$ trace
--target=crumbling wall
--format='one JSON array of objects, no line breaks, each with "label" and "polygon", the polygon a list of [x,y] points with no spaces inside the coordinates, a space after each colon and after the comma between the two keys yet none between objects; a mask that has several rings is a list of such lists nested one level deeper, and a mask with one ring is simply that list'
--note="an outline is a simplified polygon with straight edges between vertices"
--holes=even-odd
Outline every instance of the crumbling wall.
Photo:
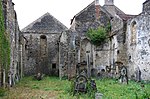
[{"label": "crumbling wall", "polygon": [[67,77],[69,79],[71,79],[76,76],[77,71],[78,57],[78,50],[79,46],[78,41],[79,43],[78,35],[75,31],[71,30],[66,30],[68,31],[63,32],[61,36],[60,35],[59,50],[59,69],[60,75],[59,73],[60,78]]},{"label": "crumbling wall", "polygon": [[[108,66],[109,60],[109,48],[108,41],[104,42],[103,46],[96,46],[91,43],[87,36],[87,33],[90,28],[97,29],[95,28],[101,27],[99,26],[106,28],[110,21],[110,14],[106,11],[99,5],[95,5],[95,2],[93,2],[75,16],[73,21],[72,22],[72,26],[81,38],[80,41],[79,52],[78,56],[79,55],[78,59],[79,59],[80,68],[87,69],[87,57],[89,54],[90,59],[89,61],[90,69],[99,67],[107,64]],[[104,54],[105,52],[105,56]]]},{"label": "crumbling wall", "polygon": [[[149,80],[150,70],[150,62],[149,64],[150,56],[150,48],[149,44],[150,34],[150,15],[146,13],[142,13],[142,14],[133,19],[129,21],[128,22],[127,40],[128,48],[128,59],[130,74],[131,77],[136,77],[136,71],[139,69],[141,73],[141,79],[144,80]],[[132,23],[135,22],[136,24],[136,39],[135,43],[132,43],[131,39],[132,31],[133,33],[132,28]]]},{"label": "crumbling wall", "polygon": [[[44,74],[51,75],[58,75],[58,68],[59,70],[58,63],[58,41],[60,34],[58,33],[37,33],[23,32],[22,35],[25,40],[25,46],[24,44],[25,49],[25,53],[24,68],[24,74],[27,75],[33,75],[39,72]],[[55,71],[53,70],[54,68],[55,70]]]},{"label": "crumbling wall", "polygon": [[25,75],[31,75],[39,73],[39,72],[47,75],[58,76],[59,74],[59,60],[58,56],[59,56],[58,52],[59,48],[58,44],[59,38],[62,32],[67,29],[64,25],[51,15],[48,13],[45,14],[30,24],[22,30],[22,38],[24,39],[25,43],[22,44],[25,50],[24,56],[24,71]]},{"label": "crumbling wall", "polygon": [[143,13],[150,14],[150,1],[148,0],[146,0],[143,4]]},{"label": "crumbling wall", "polygon": [[110,41],[110,46],[111,52],[109,53],[112,53],[111,56],[113,60],[114,61],[110,63],[113,64],[114,69],[115,67],[115,63],[123,63],[121,64],[127,66],[127,62],[126,57],[127,56],[126,53],[127,48],[126,47],[125,41],[126,37],[125,32],[126,34],[126,21],[125,21],[122,19],[117,15],[111,20],[112,29]]},{"label": "crumbling wall", "polygon": [[14,8],[14,3],[10,0],[8,0],[7,5],[7,9],[6,24],[6,28],[7,28],[6,30],[9,34],[10,32],[10,40],[11,54],[10,59],[11,57],[10,61],[11,59],[10,66],[9,79],[10,79],[9,83],[15,84],[15,82],[19,80],[20,76],[19,78],[19,74],[20,74],[18,70],[19,70],[20,66],[19,65],[19,55],[18,57],[19,53],[19,33],[20,33],[18,24],[17,20],[17,16],[15,11]]},{"label": "crumbling wall", "polygon": [[3,52],[6,54],[2,56],[4,56],[3,59],[4,62],[2,63],[3,67],[2,66],[3,74],[2,72],[3,76],[2,74],[3,82],[4,87],[8,81],[10,86],[11,84],[11,86],[15,84],[15,83],[19,81],[20,77],[20,73],[19,60],[19,33],[20,33],[18,24],[17,20],[17,16],[15,11],[14,8],[14,3],[10,0],[3,0],[2,3],[3,8],[3,12],[2,13],[4,14],[4,18],[3,22],[4,20],[5,35],[2,36],[3,39],[4,37],[3,44],[5,45],[2,47],[6,49],[1,52],[5,51]]}]

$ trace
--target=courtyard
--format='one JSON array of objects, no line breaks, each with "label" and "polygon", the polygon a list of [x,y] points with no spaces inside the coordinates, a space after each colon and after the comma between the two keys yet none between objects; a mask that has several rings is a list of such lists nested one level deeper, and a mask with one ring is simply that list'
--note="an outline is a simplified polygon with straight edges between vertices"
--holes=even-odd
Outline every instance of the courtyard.
[{"label": "courtyard", "polygon": [[[25,77],[18,83],[14,86],[8,89],[6,89],[4,93],[0,95],[0,99],[95,99],[94,93],[88,92],[86,94],[82,93],[78,93],[74,95],[73,94],[73,90],[72,85],[73,85],[72,81],[65,80],[61,80],[57,77],[43,77],[45,78],[39,81],[36,80],[31,77]],[[133,81],[129,81],[128,85],[119,83],[119,81],[114,79],[108,79],[104,78],[106,79],[95,79],[97,86],[97,92],[102,93],[103,95],[103,99],[149,99],[150,97],[150,83],[140,82],[138,83]]]}]

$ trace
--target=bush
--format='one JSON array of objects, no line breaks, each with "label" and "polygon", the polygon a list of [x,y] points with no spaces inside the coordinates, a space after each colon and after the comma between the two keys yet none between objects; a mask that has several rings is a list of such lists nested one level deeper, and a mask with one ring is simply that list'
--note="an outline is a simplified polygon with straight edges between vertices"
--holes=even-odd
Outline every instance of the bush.
[{"label": "bush", "polygon": [[102,27],[98,27],[97,29],[89,29],[87,33],[87,35],[90,39],[93,44],[95,45],[99,45],[106,40],[107,36],[107,34],[106,36],[107,32],[106,29]]},{"label": "bush", "polygon": [[5,89],[0,88],[0,97],[3,97],[5,95],[6,91]]}]

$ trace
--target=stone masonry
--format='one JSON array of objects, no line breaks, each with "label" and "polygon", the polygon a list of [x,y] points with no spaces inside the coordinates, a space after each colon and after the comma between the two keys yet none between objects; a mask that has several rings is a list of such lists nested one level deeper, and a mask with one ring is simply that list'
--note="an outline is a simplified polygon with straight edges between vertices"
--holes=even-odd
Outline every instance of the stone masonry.
[{"label": "stone masonry", "polygon": [[[10,0],[2,0],[5,28],[10,38],[10,46],[11,50],[10,65],[7,71],[2,69],[1,67],[1,76],[4,71],[5,76],[0,77],[0,82],[9,82],[9,85],[13,85],[23,76],[29,76],[34,75],[40,73],[45,74],[51,76],[58,76],[61,78],[66,77],[69,79],[73,78],[83,70],[87,70],[87,76],[89,77],[93,74],[93,70],[95,70],[94,74],[98,75],[103,73],[107,74],[107,68],[111,68],[109,73],[111,77],[117,77],[119,70],[122,66],[126,66],[128,71],[128,75],[130,79],[139,80],[137,77],[143,80],[150,80],[150,61],[149,63],[150,57],[150,0],[146,0],[143,4],[143,11],[138,15],[130,15],[126,14],[114,5],[114,0],[105,0],[105,4],[102,6],[100,5],[98,0],[94,1],[74,16],[71,22],[71,26],[69,29],[60,22],[58,20],[48,13],[45,14],[36,20],[20,31],[19,26],[17,20],[17,15],[14,9],[14,3]],[[98,46],[93,45],[90,40],[87,36],[87,31],[91,28],[96,29],[99,27],[107,27],[109,23],[111,26],[111,30],[107,34],[108,39],[106,40]],[[139,70],[141,74],[138,74]],[[5,79],[7,81],[2,81]]]},{"label": "stone masonry", "polygon": [[23,49],[22,50],[24,49],[23,53],[22,57],[23,55],[24,67],[23,65],[25,75],[31,75],[39,73],[41,73],[49,75],[53,75],[58,76],[59,74],[59,69],[58,51],[58,43],[61,32],[65,31],[67,28],[61,23],[51,15],[48,12],[41,17],[23,29],[21,35],[23,41],[22,44]]},{"label": "stone masonry", "polygon": [[21,77],[21,73],[22,71],[20,66],[21,66],[20,62],[19,58],[20,60],[19,52],[20,54],[19,48],[20,50],[19,45],[19,37],[20,33],[19,26],[17,20],[17,15],[14,9],[14,2],[13,4],[12,0],[2,0],[3,10],[4,20],[5,28],[5,32],[6,32],[8,36],[9,34],[10,41],[9,39],[10,45],[10,65],[9,67],[7,62],[7,66],[8,68],[6,69],[2,68],[3,72],[2,70],[3,75],[2,79],[0,79],[1,80],[3,80],[3,85],[5,86],[8,81],[10,86],[14,85],[17,81],[18,82]]}]

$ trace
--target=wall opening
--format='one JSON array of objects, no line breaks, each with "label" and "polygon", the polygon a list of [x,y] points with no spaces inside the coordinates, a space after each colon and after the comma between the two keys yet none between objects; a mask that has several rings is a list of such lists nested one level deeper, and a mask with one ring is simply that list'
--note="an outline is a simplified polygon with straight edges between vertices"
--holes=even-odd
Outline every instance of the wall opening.
[{"label": "wall opening", "polygon": [[40,44],[39,57],[39,63],[40,61],[39,69],[42,73],[47,74],[49,74],[48,64],[47,66],[48,63],[47,58],[48,49],[47,51],[47,39],[45,35],[41,35],[40,38]]},{"label": "wall opening", "polygon": [[52,69],[56,69],[56,63],[53,63],[52,65]]},{"label": "wall opening", "polygon": [[45,57],[47,52],[47,39],[45,35],[41,35],[40,38],[40,53],[41,57]]},{"label": "wall opening", "polygon": [[137,30],[137,25],[135,21],[134,20],[131,24],[131,44],[137,43],[136,42],[136,32],[137,34],[136,28]]},{"label": "wall opening", "polygon": [[41,35],[40,38],[42,39],[46,39],[46,36],[45,35]]}]

